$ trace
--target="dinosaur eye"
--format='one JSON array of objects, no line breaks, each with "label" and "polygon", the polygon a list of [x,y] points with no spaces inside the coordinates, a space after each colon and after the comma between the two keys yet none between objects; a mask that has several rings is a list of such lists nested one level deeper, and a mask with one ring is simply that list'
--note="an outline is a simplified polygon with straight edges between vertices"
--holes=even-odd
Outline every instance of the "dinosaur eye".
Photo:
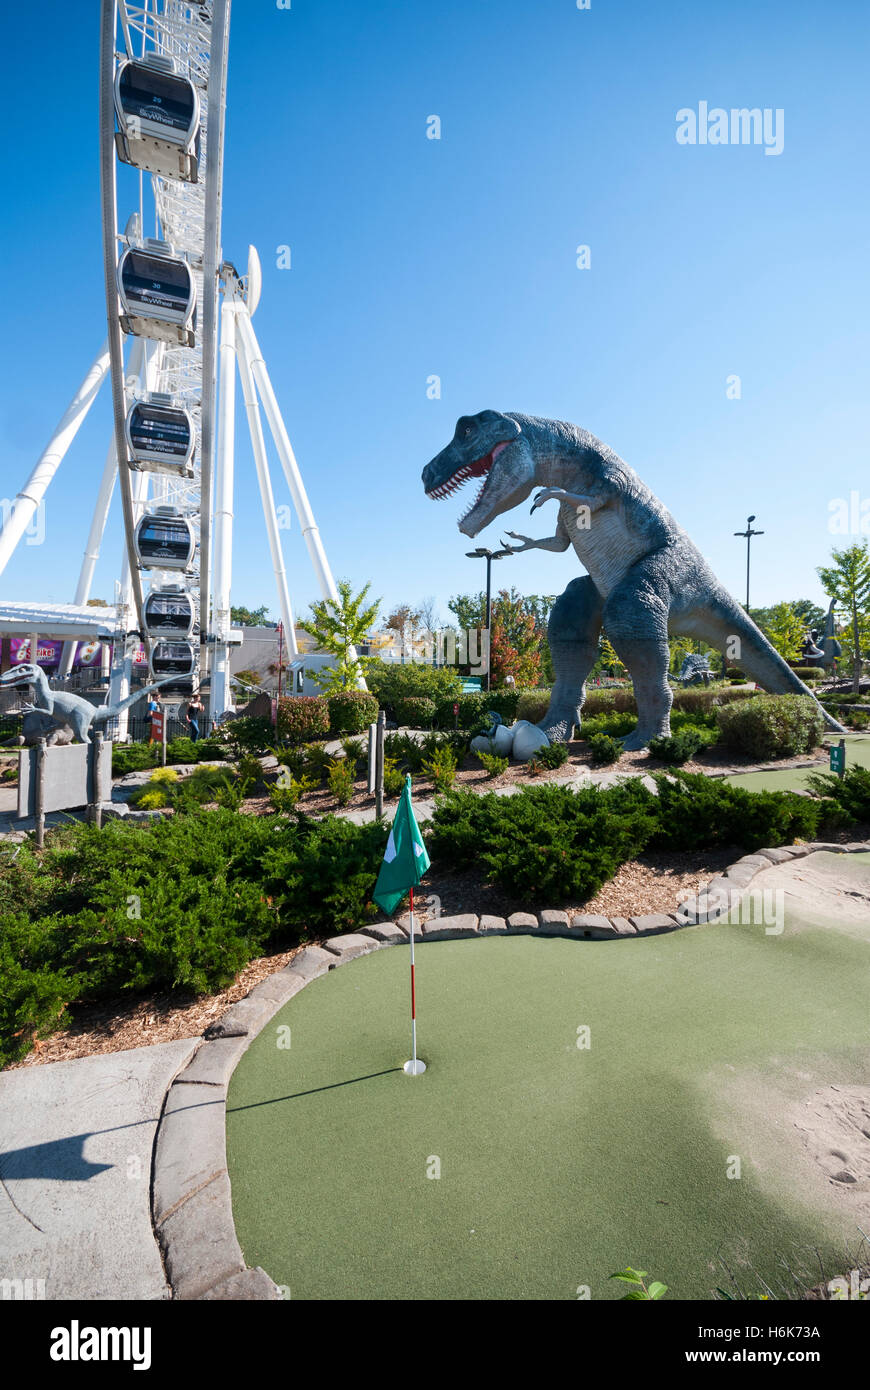
[{"label": "dinosaur eye", "polygon": [[471,436],[472,432],[472,427],[468,426],[464,432],[465,437]]}]

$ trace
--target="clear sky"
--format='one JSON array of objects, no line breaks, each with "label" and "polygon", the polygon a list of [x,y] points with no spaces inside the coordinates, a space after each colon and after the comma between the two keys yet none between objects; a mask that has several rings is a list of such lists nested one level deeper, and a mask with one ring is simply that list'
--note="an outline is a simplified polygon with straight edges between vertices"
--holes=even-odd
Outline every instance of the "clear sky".
[{"label": "clear sky", "polygon": [[[745,544],[732,536],[753,512],[765,535],[753,544],[753,605],[822,594],[814,570],[844,538],[829,534],[829,502],[869,491],[867,71],[870,12],[865,0],[730,0],[592,0],[588,12],[567,0],[296,0],[284,11],[271,0],[236,0],[231,30],[223,253],[242,267],[251,241],[262,254],[265,288],[255,322],[334,572],[393,604],[438,596],[479,588],[484,574],[454,524],[471,495],[431,504],[422,494],[421,467],[450,439],[457,416],[489,407],[573,420],[608,442],[667,504],[733,593],[743,595]],[[104,336],[97,149],[98,6],[52,2],[4,13],[4,321],[0,383],[0,496],[14,497]],[[108,393],[93,409],[47,497],[45,544],[20,548],[0,581],[4,599],[71,599],[111,427]],[[239,401],[234,602],[277,609],[251,454]],[[768,157],[761,145],[678,145],[676,112],[699,105],[783,109],[784,151]],[[580,570],[574,555],[529,554],[501,562],[493,574],[529,593],[557,593]],[[297,614],[318,596],[298,526],[283,536]],[[121,549],[117,494],[93,593],[110,600]],[[555,505],[531,518],[523,507],[504,525],[550,535]],[[726,398],[728,375],[741,376],[742,399]],[[277,248],[292,246],[292,269],[277,269]],[[442,139],[425,138],[430,115],[441,117]],[[591,269],[576,268],[579,244],[591,247]],[[442,380],[441,400],[426,398],[430,375]],[[275,461],[276,501],[289,500]],[[498,545],[495,527],[474,543]]]}]

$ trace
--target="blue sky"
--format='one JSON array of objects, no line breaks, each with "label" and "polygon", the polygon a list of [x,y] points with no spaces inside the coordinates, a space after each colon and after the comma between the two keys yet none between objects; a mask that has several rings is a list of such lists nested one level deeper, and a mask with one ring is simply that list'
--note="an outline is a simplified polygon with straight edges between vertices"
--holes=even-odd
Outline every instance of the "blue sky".
[{"label": "blue sky", "polygon": [[[294,0],[289,12],[266,0],[236,0],[231,30],[223,253],[242,267],[252,241],[264,261],[264,292],[255,322],[334,572],[393,604],[435,594],[445,618],[448,596],[480,587],[483,571],[454,522],[471,497],[434,504],[424,499],[419,472],[451,436],[457,416],[489,407],[567,419],[592,430],[631,464],[684,525],[728,588],[743,595],[745,546],[733,537],[751,511],[766,535],[753,544],[753,604],[822,594],[814,570],[844,538],[828,533],[830,500],[868,489],[868,410],[866,86],[869,11],[864,1],[734,0],[728,6],[600,0],[579,12],[574,0]],[[104,336],[97,150],[97,5],[14,7],[5,17],[5,322],[0,379],[0,495],[15,495]],[[108,393],[96,404],[47,496],[45,545],[20,548],[0,581],[3,598],[66,601],[72,596],[111,426]],[[234,601],[277,610],[253,466],[239,399]],[[676,111],[699,104],[784,109],[784,152],[771,158],[758,146],[678,146]],[[533,553],[501,562],[494,576],[529,593],[558,593],[579,570],[575,557]],[[300,616],[317,593],[298,526],[283,536],[295,610]],[[110,599],[121,549],[117,496],[93,592]],[[549,535],[554,506],[530,519],[525,507],[504,521],[511,529]],[[726,399],[728,374],[741,376],[742,400]],[[292,246],[292,270],[277,269],[277,247]],[[591,246],[591,269],[576,269],[577,245]],[[427,116],[441,118],[442,140],[426,139]],[[442,399],[427,399],[427,378],[441,377]],[[289,500],[275,460],[276,501]],[[499,544],[493,527],[475,544]]]}]

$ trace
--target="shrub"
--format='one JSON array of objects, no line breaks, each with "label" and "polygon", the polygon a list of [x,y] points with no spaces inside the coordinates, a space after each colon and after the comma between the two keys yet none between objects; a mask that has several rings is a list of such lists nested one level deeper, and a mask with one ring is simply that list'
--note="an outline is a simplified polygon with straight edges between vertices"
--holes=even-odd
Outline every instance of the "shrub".
[{"label": "shrub", "polygon": [[545,716],[549,708],[551,691],[544,689],[533,689],[519,692],[516,718],[528,721],[533,724],[538,724]]},{"label": "shrub", "polygon": [[475,755],[480,761],[490,779],[500,776],[507,770],[509,763],[508,757],[480,751],[476,751]]},{"label": "shrub", "polygon": [[167,762],[171,764],[186,763],[194,763],[198,762],[197,745],[189,736],[181,736],[168,742],[167,747]]},{"label": "shrub", "polygon": [[434,700],[428,697],[418,696],[408,696],[400,699],[396,706],[396,718],[400,726],[423,729],[431,728],[435,717],[436,705]]},{"label": "shrub", "polygon": [[635,728],[637,721],[636,715],[628,712],[607,711],[587,718],[584,716],[580,730],[580,738],[588,740],[598,734],[608,734],[614,738],[626,735]]},{"label": "shrub", "polygon": [[631,712],[637,715],[637,708],[632,686],[628,685],[623,687],[615,687],[587,689],[582,711],[584,716],[598,714],[611,710],[623,713]]},{"label": "shrub", "polygon": [[825,674],[819,667],[808,666],[802,667],[792,667],[793,675],[805,683],[817,680]]},{"label": "shrub", "polygon": [[280,740],[292,744],[300,744],[324,737],[329,733],[330,719],[328,700],[323,696],[295,696],[281,698],[278,703],[277,732]]},{"label": "shrub", "polygon": [[658,829],[652,842],[654,847],[682,850],[737,845],[749,851],[791,843],[797,838],[812,839],[817,832],[821,817],[817,802],[790,792],[749,792],[718,779],[712,780],[702,773],[692,774],[680,771],[672,774],[655,774],[658,796]]},{"label": "shrub", "polygon": [[432,751],[424,748],[424,744],[428,744],[431,736],[422,742],[415,739],[406,733],[396,732],[385,733],[384,743],[385,757],[391,760],[395,765],[400,766],[413,774],[421,770],[426,751]]},{"label": "shrub", "polygon": [[304,764],[306,772],[320,782],[328,775],[332,762],[332,757],[326,750],[323,744],[311,743],[305,750]]},{"label": "shrub", "polygon": [[367,749],[361,739],[347,738],[341,741],[342,749],[355,777],[361,765],[367,765],[368,757]]},{"label": "shrub", "polygon": [[595,893],[625,860],[640,852],[655,829],[655,799],[637,779],[602,792],[598,787],[584,787],[576,792],[554,785],[535,786],[509,798],[455,791],[438,801],[430,828],[432,855],[458,865],[482,861],[498,884],[522,901],[552,904],[570,899],[581,902]]},{"label": "shrub", "polygon": [[405,773],[399,769],[394,759],[389,758],[385,756],[384,763],[384,789],[385,795],[392,798],[400,796],[405,786]]},{"label": "shrub", "polygon": [[676,733],[650,740],[648,747],[650,756],[670,764],[682,764],[689,760],[703,747],[708,746],[714,736],[708,731],[696,728],[686,727]]},{"label": "shrub", "polygon": [[366,670],[366,681],[370,691],[375,695],[381,707],[385,708],[391,718],[396,718],[398,701],[407,697],[425,697],[433,700],[437,703],[460,696],[463,682],[453,667],[436,667],[423,663],[393,664],[375,660],[368,664]]},{"label": "shrub", "polygon": [[238,756],[243,752],[264,753],[269,749],[275,739],[275,730],[269,718],[254,716],[245,716],[230,721],[226,726],[226,735]]},{"label": "shrub", "polygon": [[766,759],[810,752],[820,744],[825,725],[821,710],[810,696],[786,694],[757,696],[737,704],[726,706],[717,711],[717,719],[723,740],[729,748],[752,757]]},{"label": "shrub", "polygon": [[17,782],[18,778],[18,763],[2,767],[0,771],[0,781],[7,784]]},{"label": "shrub", "polygon": [[[436,702],[436,723],[440,729],[454,729],[454,723],[461,729],[470,731],[489,723],[486,717],[488,710],[496,706],[485,692],[467,692],[449,696]],[[458,715],[454,716],[453,709],[454,704],[458,704]]]},{"label": "shrub", "polygon": [[[195,744],[198,762],[211,761],[224,761],[228,759],[229,753],[227,746],[217,735],[212,735],[200,740]],[[259,748],[253,751],[264,752],[268,745],[267,743],[263,748]],[[273,733],[271,725],[269,723],[270,740]]]},{"label": "shrub", "polygon": [[509,724],[513,723],[518,717],[518,710],[520,699],[520,692],[506,688],[500,688],[484,694],[484,702],[486,706],[487,712],[491,710],[499,713],[504,721]]},{"label": "shrub", "polygon": [[353,798],[354,790],[354,767],[346,758],[336,759],[331,762],[328,775],[328,784],[330,792],[338,802],[340,806],[347,806]]},{"label": "shrub", "polygon": [[27,1054],[35,1039],[65,1025],[67,1005],[77,992],[76,977],[70,965],[54,965],[51,959],[54,953],[50,943],[52,928],[46,920],[31,920],[27,913],[4,916],[0,945],[0,1067],[19,1060]]},{"label": "shrub", "polygon": [[384,822],[373,822],[360,826],[342,818],[327,816],[317,821],[305,819],[280,834],[263,856],[263,889],[271,899],[282,923],[304,939],[356,928],[383,915],[371,902],[389,831]]},{"label": "shrub", "polygon": [[378,702],[374,695],[362,690],[347,690],[328,696],[329,728],[335,734],[359,734],[378,718]]},{"label": "shrub", "polygon": [[171,805],[171,795],[168,788],[161,786],[151,787],[146,785],[136,795],[134,799],[138,809],[145,810],[165,809]]},{"label": "shrub", "polygon": [[423,764],[423,771],[432,781],[436,790],[443,793],[451,789],[455,780],[457,769],[457,760],[455,752],[449,744],[445,744],[433,751],[431,755]]},{"label": "shrub", "polygon": [[301,799],[319,787],[319,780],[306,776],[293,776],[286,767],[281,769],[282,774],[287,774],[279,777],[279,782],[270,788],[269,795],[273,808],[280,813],[290,813],[295,812]]},{"label": "shrub", "polygon": [[541,767],[548,770],[555,770],[565,765],[569,757],[569,751],[566,745],[561,743],[546,745],[536,751],[533,761],[540,763]]},{"label": "shrub", "polygon": [[161,750],[159,744],[134,743],[130,744],[112,744],[112,777],[122,777],[133,771],[140,771],[157,765],[161,759]]},{"label": "shrub", "polygon": [[852,821],[870,823],[870,769],[855,765],[847,769],[842,779],[837,774],[813,774],[808,779],[808,788],[817,796],[831,799],[845,814]]},{"label": "shrub", "polygon": [[597,765],[612,764],[618,760],[622,753],[623,747],[620,740],[604,733],[594,734],[588,741],[592,764]]}]

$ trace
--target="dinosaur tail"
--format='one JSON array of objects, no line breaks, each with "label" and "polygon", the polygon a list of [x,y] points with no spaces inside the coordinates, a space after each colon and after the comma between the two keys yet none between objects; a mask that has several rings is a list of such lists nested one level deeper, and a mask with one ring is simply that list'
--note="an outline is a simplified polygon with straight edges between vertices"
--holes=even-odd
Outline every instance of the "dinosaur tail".
[{"label": "dinosaur tail", "polygon": [[[738,666],[764,689],[772,693],[794,693],[808,696],[819,703],[813,693],[796,675],[741,606],[719,585],[713,602],[705,608],[703,630],[699,634],[722,650],[729,662]],[[846,732],[841,724],[821,706],[827,729],[839,732]]]},{"label": "dinosaur tail", "polygon": [[97,707],[93,722],[103,721],[117,716],[152,691],[157,690],[161,685],[175,678],[171,676],[167,676],[138,690],[114,706],[109,705]]}]

